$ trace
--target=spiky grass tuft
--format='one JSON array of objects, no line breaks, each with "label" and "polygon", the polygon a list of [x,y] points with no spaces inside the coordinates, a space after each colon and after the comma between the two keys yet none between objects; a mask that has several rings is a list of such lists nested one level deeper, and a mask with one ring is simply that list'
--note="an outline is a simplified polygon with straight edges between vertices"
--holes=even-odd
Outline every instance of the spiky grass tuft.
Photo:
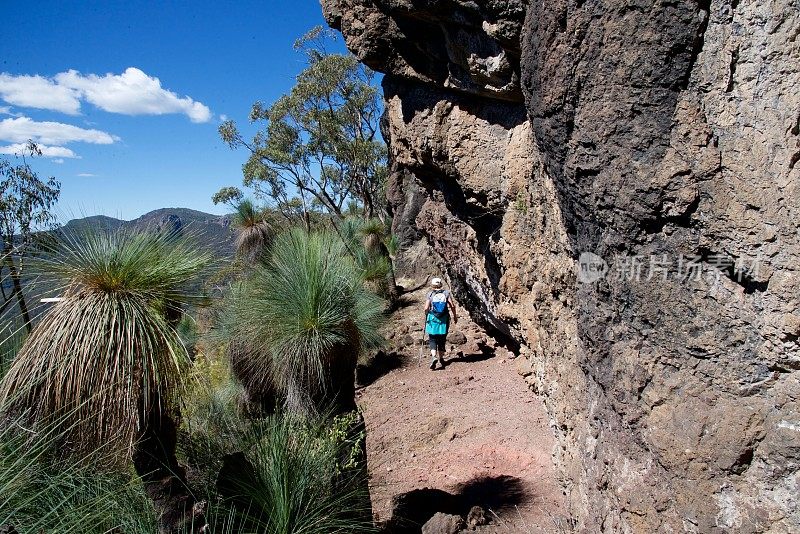
[{"label": "spiky grass tuft", "polygon": [[354,419],[345,416],[331,422],[325,419],[301,419],[284,415],[273,417],[248,426],[247,431],[233,436],[239,443],[238,448],[245,451],[241,465],[247,467],[247,472],[231,477],[225,501],[242,526],[242,530],[279,534],[293,532],[302,532],[312,534],[376,532],[371,523],[369,499],[364,473],[345,464],[354,452],[359,455],[358,437],[354,442],[345,438]]},{"label": "spiky grass tuft", "polygon": [[256,207],[251,200],[246,199],[237,204],[233,215],[232,224],[237,230],[235,244],[238,255],[248,261],[255,261],[265,252],[275,233],[270,223],[266,220],[264,211]]},{"label": "spiky grass tuft", "polygon": [[342,532],[373,532],[364,460],[364,421],[356,411],[335,418],[321,417],[307,418],[289,414],[275,415],[264,418],[243,417],[237,405],[238,391],[235,384],[224,382],[213,385],[207,381],[198,388],[186,409],[187,459],[199,487],[203,488],[211,506],[207,516],[213,531],[252,532],[283,534],[291,532],[319,533]]},{"label": "spiky grass tuft", "polygon": [[359,229],[359,233],[363,238],[363,244],[365,249],[369,252],[377,252],[387,233],[386,225],[378,219],[371,219],[362,222]]},{"label": "spiky grass tuft", "polygon": [[93,233],[76,236],[64,236],[36,262],[37,269],[61,288],[63,299],[46,312],[30,334],[0,385],[0,399],[12,414],[25,414],[31,424],[60,420],[67,425],[64,446],[67,451],[80,454],[108,443],[120,462],[127,462],[154,403],[164,403],[167,410],[181,383],[182,375],[190,360],[175,327],[183,305],[201,300],[200,296],[186,293],[184,289],[210,262],[209,254],[200,252],[186,239],[167,234],[123,230],[110,233]]},{"label": "spiky grass tuft", "polygon": [[383,318],[384,302],[365,288],[358,268],[339,237],[327,231],[310,233],[295,228],[278,236],[264,265],[256,267],[240,289],[233,293],[229,310],[233,315],[233,339],[248,340],[249,350],[244,353],[246,362],[233,362],[233,368],[256,374],[268,369],[290,410],[302,412],[313,411],[332,402],[344,410],[352,409],[354,370],[356,359],[361,351],[379,344],[381,340],[377,329]]},{"label": "spiky grass tuft", "polygon": [[117,473],[96,470],[94,466],[104,463],[105,448],[101,447],[83,457],[64,459],[58,456],[58,447],[63,440],[66,430],[61,421],[40,425],[34,430],[25,427],[26,421],[21,417],[12,418],[6,417],[0,427],[0,526],[14,527],[13,532],[82,532],[96,534],[119,531],[134,534],[153,533],[156,527],[155,513],[139,479],[130,473]]}]

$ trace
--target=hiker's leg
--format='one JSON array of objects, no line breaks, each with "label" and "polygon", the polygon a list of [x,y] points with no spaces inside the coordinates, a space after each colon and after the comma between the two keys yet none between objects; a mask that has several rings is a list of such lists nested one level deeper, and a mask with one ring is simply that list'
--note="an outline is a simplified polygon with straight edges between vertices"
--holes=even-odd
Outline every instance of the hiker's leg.
[{"label": "hiker's leg", "polygon": [[437,347],[438,349],[438,343],[435,335],[429,335],[429,346],[431,354],[431,360],[430,368],[435,370],[436,363],[438,360]]},{"label": "hiker's leg", "polygon": [[446,335],[442,335],[437,341],[437,347],[438,361],[443,368],[445,364],[444,358],[446,341]]}]

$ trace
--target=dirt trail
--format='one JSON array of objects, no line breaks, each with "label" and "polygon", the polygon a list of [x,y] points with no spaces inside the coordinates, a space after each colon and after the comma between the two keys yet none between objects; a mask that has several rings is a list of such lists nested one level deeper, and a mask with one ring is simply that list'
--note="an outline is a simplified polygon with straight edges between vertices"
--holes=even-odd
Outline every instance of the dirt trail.
[{"label": "dirt trail", "polygon": [[392,497],[411,492],[404,500],[420,521],[437,511],[465,512],[474,504],[484,506],[492,524],[477,529],[482,532],[568,532],[562,496],[551,457],[554,443],[541,400],[529,391],[508,351],[494,347],[460,309],[460,322],[451,331],[450,339],[461,344],[454,346],[449,342],[446,369],[430,371],[427,350],[418,366],[422,309],[426,291],[420,290],[404,296],[404,306],[393,315],[387,334],[391,342],[388,354],[380,354],[369,367],[360,369],[359,381],[367,384],[358,391],[358,399],[366,420],[368,457],[373,508],[378,521],[386,521],[392,516]]}]

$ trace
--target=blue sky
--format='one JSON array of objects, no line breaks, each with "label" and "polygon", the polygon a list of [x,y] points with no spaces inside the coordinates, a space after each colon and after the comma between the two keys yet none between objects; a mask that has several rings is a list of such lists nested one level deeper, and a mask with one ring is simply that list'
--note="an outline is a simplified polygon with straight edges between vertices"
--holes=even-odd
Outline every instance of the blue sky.
[{"label": "blue sky", "polygon": [[[4,3],[4,27],[15,30],[0,41],[0,151],[11,153],[23,138],[33,136],[51,155],[32,161],[40,175],[55,175],[63,185],[58,210],[63,219],[100,213],[129,220],[158,207],[185,207],[222,214],[227,209],[212,204],[209,197],[223,185],[240,185],[245,152],[229,150],[220,140],[216,129],[224,116],[236,120],[245,134],[255,131],[246,124],[251,104],[258,99],[270,103],[292,87],[294,76],[303,68],[302,57],[291,48],[295,39],[314,26],[324,24],[318,0],[275,1],[247,1],[137,2],[133,1]],[[345,50],[340,40],[331,50]]]}]

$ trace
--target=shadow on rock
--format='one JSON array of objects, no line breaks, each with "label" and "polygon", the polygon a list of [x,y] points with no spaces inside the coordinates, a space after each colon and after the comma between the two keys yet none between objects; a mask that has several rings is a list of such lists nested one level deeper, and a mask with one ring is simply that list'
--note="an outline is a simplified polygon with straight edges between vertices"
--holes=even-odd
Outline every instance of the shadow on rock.
[{"label": "shadow on rock", "polygon": [[503,475],[495,477],[482,477],[471,480],[459,486],[457,494],[453,494],[443,490],[427,488],[417,489],[395,496],[392,500],[392,517],[382,526],[382,532],[389,534],[419,534],[423,525],[438,512],[451,515],[466,517],[472,507],[476,506],[496,512],[502,511],[526,502],[531,498],[524,490],[521,480],[513,476]]}]

